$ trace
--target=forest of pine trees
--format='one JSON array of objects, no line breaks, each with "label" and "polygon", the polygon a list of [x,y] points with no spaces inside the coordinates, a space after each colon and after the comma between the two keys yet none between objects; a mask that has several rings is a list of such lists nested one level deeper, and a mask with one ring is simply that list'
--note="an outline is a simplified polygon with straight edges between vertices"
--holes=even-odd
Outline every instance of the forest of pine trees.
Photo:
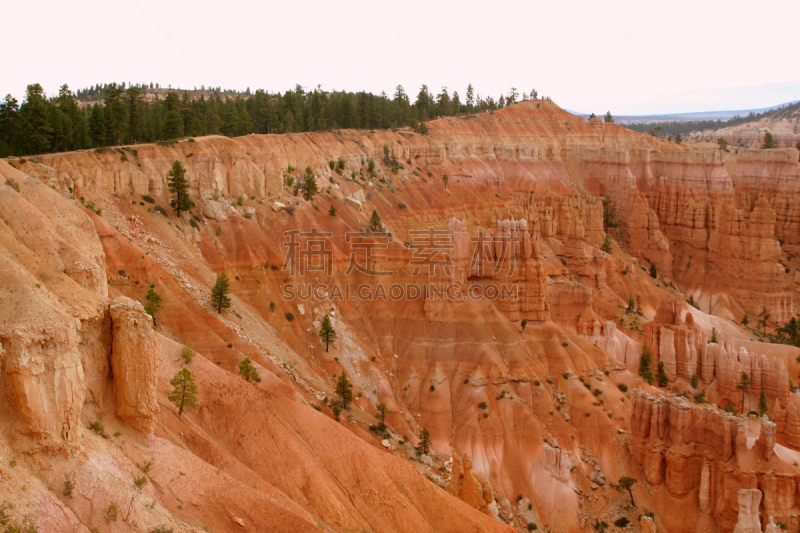
[{"label": "forest of pine trees", "polygon": [[[455,90],[451,95],[445,87],[436,96],[423,84],[413,103],[401,84],[397,86],[393,95],[329,91],[323,91],[319,86],[310,93],[299,85],[283,94],[263,91],[239,93],[214,89],[200,91],[166,90],[152,84],[132,85],[110,83],[72,92],[65,83],[56,96],[48,97],[40,84],[28,84],[24,100],[20,103],[9,94],[0,101],[0,157],[29,155],[127,144],[144,143],[213,134],[237,136],[253,133],[261,134],[333,130],[342,128],[379,129],[410,127],[421,133],[428,132],[423,122],[440,117],[492,111],[518,101],[519,94],[516,88],[497,99],[477,95],[470,83],[463,98]],[[537,93],[533,89],[529,96],[536,99]]]}]

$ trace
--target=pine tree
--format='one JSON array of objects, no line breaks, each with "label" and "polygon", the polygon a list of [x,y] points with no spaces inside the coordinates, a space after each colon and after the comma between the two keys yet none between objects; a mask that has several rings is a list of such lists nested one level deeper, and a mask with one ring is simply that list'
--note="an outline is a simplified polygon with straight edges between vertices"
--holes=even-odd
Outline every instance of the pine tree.
[{"label": "pine tree", "polygon": [[612,242],[609,236],[607,235],[606,235],[602,244],[600,248],[603,252],[610,253],[612,252]]},{"label": "pine tree", "polygon": [[369,227],[376,231],[383,231],[384,228],[377,210],[373,210],[370,220]]},{"label": "pine tree", "polygon": [[714,328],[712,328],[712,333],[709,343],[718,343],[718,334],[716,329]]},{"label": "pine tree", "polygon": [[607,111],[606,115],[604,117],[604,121],[607,123],[614,123],[614,119],[610,111]]},{"label": "pine tree", "polygon": [[125,105],[122,94],[122,88],[115,83],[111,83],[105,88],[104,95],[106,126],[107,141],[109,145],[116,145],[120,144],[122,133],[125,129],[126,118],[125,116],[126,112]]},{"label": "pine tree", "polygon": [[20,109],[23,127],[22,131],[28,151],[38,154],[51,148],[53,129],[49,119],[48,103],[43,89],[39,83],[27,85],[26,98]]},{"label": "pine tree", "polygon": [[602,200],[603,210],[603,218],[604,230],[606,231],[610,228],[616,228],[617,224],[615,221],[615,209],[610,195],[606,195]]},{"label": "pine tree", "polygon": [[765,305],[762,305],[762,309],[758,316],[759,320],[758,322],[761,327],[764,334],[765,334],[766,327],[768,322],[771,317],[771,312],[767,309]]},{"label": "pine tree", "polygon": [[747,397],[747,389],[751,384],[751,379],[746,372],[742,372],[740,379],[740,384],[736,387],[743,391],[742,408],[741,410],[743,414],[745,410],[744,404]]},{"label": "pine tree", "polygon": [[334,206],[332,205],[331,205],[329,210],[328,213],[329,216],[333,217],[337,216],[336,210]]},{"label": "pine tree", "polygon": [[[168,139],[177,139],[183,137],[184,133],[184,129],[183,118],[180,111],[180,101],[176,93],[170,91],[164,101],[166,112],[165,123],[164,127],[163,138]],[[230,104],[235,105],[229,99]]]},{"label": "pine tree", "polygon": [[639,361],[638,375],[645,381],[649,384],[653,382],[654,378],[651,367],[651,362],[652,360],[651,355],[647,346],[643,346]]},{"label": "pine tree", "polygon": [[665,366],[662,360],[658,365],[658,370],[656,375],[656,379],[658,387],[666,387],[668,383],[668,379],[665,370]]},{"label": "pine tree", "polygon": [[305,173],[303,182],[301,186],[301,189],[306,200],[306,201],[310,201],[317,194],[318,190],[316,179],[312,170],[307,166]]},{"label": "pine tree", "polygon": [[445,189],[447,189],[447,185],[449,180],[449,178],[447,174],[444,174],[442,177],[442,181]]},{"label": "pine tree", "polygon": [[353,398],[352,389],[352,384],[348,380],[345,372],[343,370],[338,379],[336,387],[336,393],[339,397],[342,404],[342,408],[346,409],[348,404],[352,402]]},{"label": "pine tree", "polygon": [[528,320],[526,319],[522,319],[521,324],[522,331],[524,332],[526,325],[527,327]]},{"label": "pine tree", "polygon": [[326,314],[322,322],[319,332],[318,332],[320,337],[326,344],[326,353],[328,351],[329,344],[335,342],[337,335],[331,323],[329,316]]},{"label": "pine tree", "polygon": [[162,308],[162,298],[153,288],[149,288],[147,293],[145,297],[144,309],[153,319],[154,327],[156,324],[156,320],[155,313]]},{"label": "pine tree", "polygon": [[138,134],[139,134],[142,106],[142,99],[141,90],[135,86],[129,86],[126,92],[126,101],[128,109],[129,122],[128,127],[128,142],[135,143],[138,139]]},{"label": "pine tree", "polygon": [[186,170],[180,161],[176,160],[173,164],[167,178],[168,185],[170,192],[174,194],[175,198],[169,203],[179,217],[182,212],[190,210],[195,204],[190,200],[188,192],[189,185],[185,177]]},{"label": "pine tree", "polygon": [[431,435],[427,429],[423,428],[419,436],[419,443],[417,447],[417,452],[421,455],[426,455],[430,451],[431,441]]},{"label": "pine tree", "polygon": [[649,271],[650,275],[653,278],[658,278],[657,267],[655,263],[651,263]]},{"label": "pine tree", "polygon": [[618,484],[619,486],[628,491],[631,499],[632,506],[636,507],[632,493],[632,486],[639,481],[633,477],[624,476],[619,479]]},{"label": "pine tree", "polygon": [[19,128],[19,108],[18,101],[8,93],[5,97],[4,102],[0,104],[0,137],[8,142],[9,146],[9,155],[13,156],[15,134]]},{"label": "pine tree", "polygon": [[777,144],[775,140],[773,135],[768,131],[764,134],[764,140],[762,145],[762,149],[769,149],[776,148]]},{"label": "pine tree", "polygon": [[167,398],[179,408],[178,418],[180,418],[184,409],[192,408],[196,408],[197,392],[197,387],[191,372],[186,368],[181,369],[183,370],[178,371],[170,382],[173,387],[173,391],[167,391]]},{"label": "pine tree", "polygon": [[99,104],[95,104],[92,109],[89,121],[89,125],[90,135],[92,142],[95,147],[99,147],[105,144],[106,131],[104,113],[102,108]]},{"label": "pine tree", "polygon": [[231,300],[227,295],[231,292],[229,286],[229,280],[226,274],[224,273],[219,274],[212,289],[211,296],[211,305],[221,314],[222,308],[231,308]]},{"label": "pine tree", "polygon": [[252,365],[252,361],[249,357],[245,357],[240,364],[238,368],[238,374],[242,377],[248,382],[252,380],[256,383],[260,382],[261,380],[260,374],[256,368]]},{"label": "pine tree", "polygon": [[385,422],[388,411],[388,406],[384,403],[379,403],[376,407],[377,414],[380,421],[379,428],[381,430],[385,430],[386,426]]},{"label": "pine tree", "polygon": [[767,400],[763,389],[760,394],[758,406],[758,411],[760,416],[764,416],[768,411]]}]

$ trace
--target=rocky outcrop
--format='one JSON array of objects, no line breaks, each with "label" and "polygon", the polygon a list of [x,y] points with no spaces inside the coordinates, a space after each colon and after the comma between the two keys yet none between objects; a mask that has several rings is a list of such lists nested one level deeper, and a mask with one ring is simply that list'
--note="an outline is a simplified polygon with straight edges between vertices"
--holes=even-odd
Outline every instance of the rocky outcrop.
[{"label": "rocky outcrop", "polygon": [[[647,483],[657,486],[664,482],[670,495],[683,497],[699,486],[698,503],[702,513],[713,516],[719,523],[722,531],[732,531],[737,521],[737,508],[741,527],[751,527],[752,515],[746,510],[743,516],[741,509],[751,504],[756,496],[747,491],[747,497],[739,496],[738,502],[733,499],[731,490],[750,489],[759,486],[758,499],[764,494],[764,506],[769,513],[788,524],[794,503],[793,497],[800,475],[775,459],[775,444],[776,424],[764,418],[748,417],[736,417],[711,406],[694,405],[682,398],[674,396],[651,396],[639,389],[631,392],[632,411],[631,436],[627,443],[628,449],[645,471]],[[758,514],[758,501],[751,508]]]},{"label": "rocky outcrop", "polygon": [[[732,337],[718,332],[718,342],[708,342],[708,337],[694,321],[691,312],[686,312],[684,321],[681,317],[681,305],[671,296],[662,301],[654,319],[643,327],[645,343],[653,357],[653,368],[657,368],[659,362],[663,362],[668,381],[672,382],[679,378],[689,381],[694,374],[705,386],[717,381],[716,393],[721,403],[732,403],[737,409],[748,411],[756,404],[745,402],[745,396],[749,400],[756,398],[764,391],[770,406],[777,400],[783,406],[788,404],[789,384],[788,371],[782,357],[767,358],[765,354],[753,354],[743,347],[735,348]],[[748,374],[749,385],[742,387],[742,373]]]},{"label": "rocky outcrop", "polygon": [[588,246],[585,240],[585,231],[580,218],[574,218],[568,229],[564,244],[564,251],[566,263],[570,269],[588,281],[591,286],[602,290],[606,285],[606,274],[603,267],[604,259],[602,253],[596,246]]},{"label": "rocky outcrop", "polygon": [[156,395],[156,388],[158,373],[158,360],[156,350],[156,338],[152,319],[146,312],[140,303],[125,297],[113,299],[109,308],[111,318],[113,343],[111,363],[114,381],[117,416],[133,428],[146,433],[152,433],[159,410]]},{"label": "rocky outcrop", "polygon": [[[468,299],[472,296],[469,290],[477,290],[476,294],[489,294],[497,306],[513,321],[524,319],[535,321],[543,321],[549,319],[549,308],[545,295],[547,277],[543,265],[539,259],[540,251],[537,235],[530,235],[528,220],[498,220],[496,231],[481,231],[471,238],[466,229],[466,222],[452,217],[448,222],[447,237],[439,237],[448,241],[440,257],[435,259],[437,265],[428,271],[429,284],[442,287],[453,285],[459,287],[461,295]],[[429,296],[425,303],[425,317],[432,320],[453,315],[453,308],[465,304],[461,301],[452,299],[448,297]],[[423,249],[420,253],[421,257],[432,252]],[[418,268],[415,263],[416,259],[412,259],[411,268]]]},{"label": "rocky outcrop", "polygon": [[784,432],[788,445],[795,449],[800,449],[800,391],[795,391],[790,396],[786,416],[786,424]]},{"label": "rocky outcrop", "polygon": [[648,348],[652,356],[652,368],[657,368],[659,363],[663,362],[667,377],[670,382],[680,377],[686,380],[690,380],[697,370],[698,352],[703,344],[703,335],[699,327],[695,324],[691,313],[686,313],[685,321],[681,317],[681,307],[675,299],[669,298],[662,301],[653,320],[643,326],[644,338],[644,343]]},{"label": "rocky outcrop", "polygon": [[726,284],[730,292],[750,316],[756,316],[764,305],[770,310],[774,323],[783,324],[793,316],[792,297],[782,292],[785,276],[784,267],[780,264],[781,248],[775,234],[776,214],[766,196],[759,196],[753,204],[752,210],[738,208],[725,201],[720,207],[718,222],[708,240],[708,254],[711,271],[717,273]]},{"label": "rocky outcrop", "polygon": [[0,162],[0,302],[3,312],[0,316],[0,366],[6,401],[16,415],[12,420],[19,432],[32,438],[32,449],[71,452],[79,448],[82,432],[80,417],[88,388],[94,400],[102,396],[103,366],[93,366],[95,359],[106,360],[111,346],[102,334],[107,290],[102,247],[88,217],[51,189]]},{"label": "rocky outcrop", "polygon": [[[788,370],[782,357],[767,358],[766,355],[753,354],[743,347],[735,348],[732,339],[726,335],[720,334],[721,344],[709,344],[704,348],[705,354],[701,357],[710,364],[713,355],[714,375],[718,382],[717,391],[721,398],[736,405],[741,405],[741,410],[747,412],[753,409],[762,390],[764,391],[769,405],[774,405],[776,398],[780,405],[789,405],[789,383]],[[743,372],[748,375],[750,385],[742,386]]]},{"label": "rocky outcrop", "polygon": [[86,392],[84,372],[78,347],[78,335],[73,323],[54,320],[42,327],[28,327],[20,326],[0,334],[0,354],[6,397],[18,415],[20,431],[34,438],[37,446],[52,451],[79,448],[82,433],[80,416]]},{"label": "rocky outcrop", "polygon": [[489,506],[494,500],[492,488],[487,480],[472,470],[472,461],[469,456],[459,457],[457,454],[453,456],[453,464],[450,484],[447,487],[447,492],[455,496],[474,508],[488,515],[492,514]]},{"label": "rocky outcrop", "polygon": [[759,516],[759,507],[762,497],[762,491],[755,489],[742,489],[738,491],[737,499],[738,501],[738,519],[735,527],[732,533],[761,533],[761,524]]}]

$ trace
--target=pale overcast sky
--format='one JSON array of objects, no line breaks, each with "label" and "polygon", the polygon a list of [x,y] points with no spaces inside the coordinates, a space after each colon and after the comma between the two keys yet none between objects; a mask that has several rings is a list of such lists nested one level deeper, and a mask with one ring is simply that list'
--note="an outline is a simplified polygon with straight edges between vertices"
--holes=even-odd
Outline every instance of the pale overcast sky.
[{"label": "pale overcast sky", "polygon": [[[584,112],[645,113],[754,108],[800,99],[800,74],[797,25],[800,20],[800,0],[548,0],[511,1],[427,0],[383,1],[373,0],[315,1],[147,0],[63,1],[27,0],[6,2],[0,48],[4,49],[0,94],[11,93],[22,101],[27,83],[38,82],[52,95],[64,81],[76,89],[100,82],[153,82],[187,89],[202,85],[244,90],[248,87],[284,91],[298,83],[310,89],[319,84],[328,89],[392,93],[399,82],[413,98],[424,82],[436,94],[443,86],[462,95],[470,81],[478,93],[498,97],[514,87],[552,97],[562,107]],[[707,90],[767,85],[782,84],[735,92]]]}]

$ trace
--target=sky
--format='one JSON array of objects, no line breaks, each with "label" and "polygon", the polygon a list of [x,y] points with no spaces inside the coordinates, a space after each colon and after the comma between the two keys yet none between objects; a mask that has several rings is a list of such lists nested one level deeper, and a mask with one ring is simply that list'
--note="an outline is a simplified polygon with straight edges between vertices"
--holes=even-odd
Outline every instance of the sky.
[{"label": "sky", "polygon": [[300,84],[305,87],[393,94],[398,83],[413,97],[424,82],[435,95],[444,87],[463,96],[470,82],[478,93],[497,98],[514,87],[529,94],[532,88],[565,108],[588,113],[640,114],[758,108],[800,99],[800,81],[796,24],[800,17],[800,0],[550,0],[546,1],[356,0],[324,1],[149,0],[61,1],[28,0],[7,3],[2,10],[7,23],[0,34],[0,49],[4,50],[0,90],[23,100],[26,84],[37,82],[51,95],[65,82],[73,89],[114,81],[188,88],[213,86],[240,90],[261,88],[281,92]]}]

